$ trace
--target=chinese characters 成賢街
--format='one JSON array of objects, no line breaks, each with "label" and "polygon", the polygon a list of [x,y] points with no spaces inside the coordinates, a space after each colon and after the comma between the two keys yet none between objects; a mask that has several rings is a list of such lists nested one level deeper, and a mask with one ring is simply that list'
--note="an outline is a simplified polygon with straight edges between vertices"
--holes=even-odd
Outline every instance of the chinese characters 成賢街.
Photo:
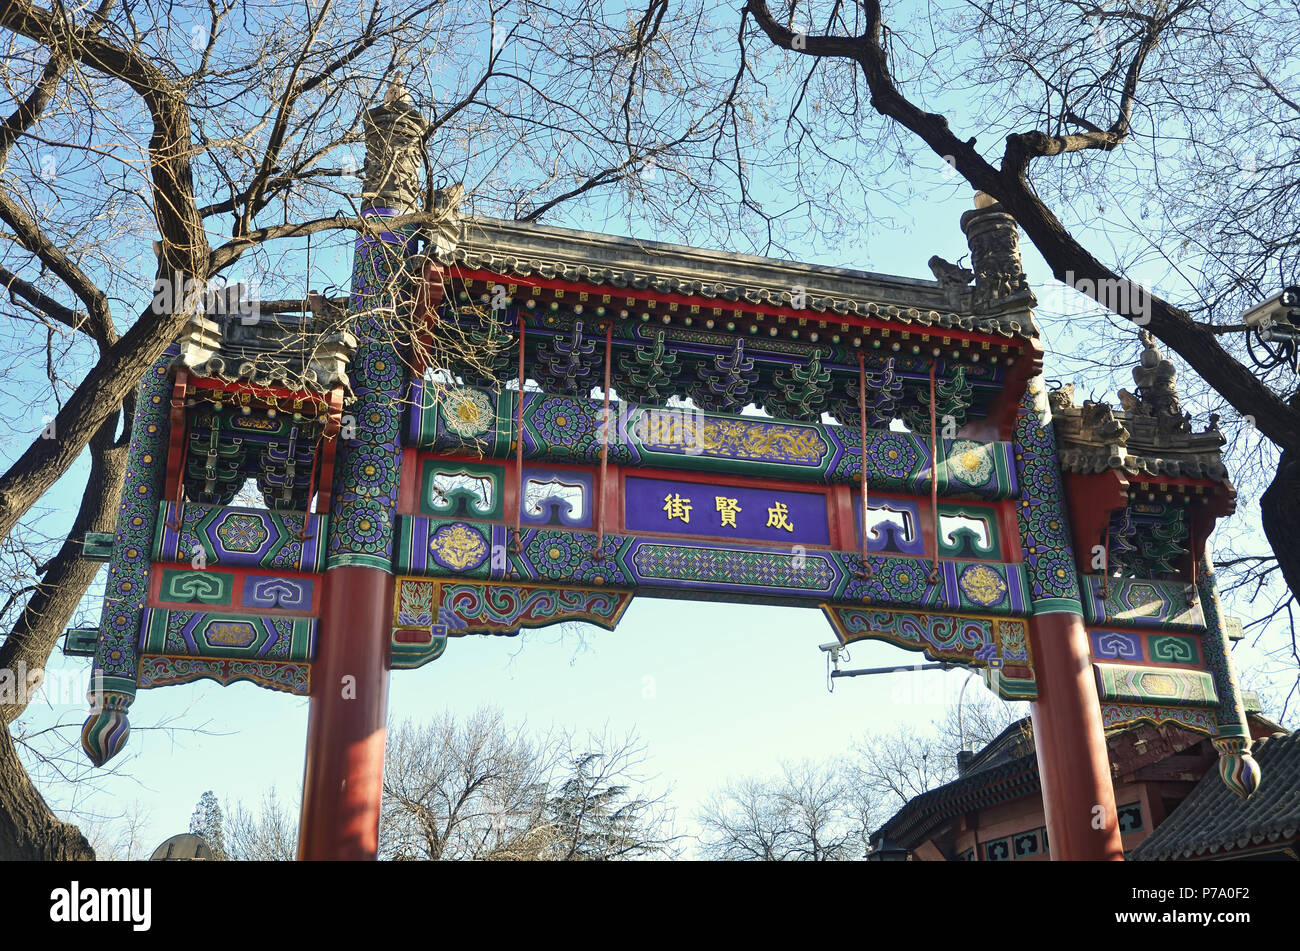
[{"label": "chinese characters \u6210\u8ce2\u8857", "polygon": [[[693,500],[678,493],[670,493],[665,496],[662,510],[666,513],[667,521],[678,520],[690,525],[690,517],[693,506]],[[715,510],[718,514],[720,527],[738,529],[737,516],[744,510],[737,499],[719,495],[715,497]],[[794,532],[794,526],[790,518],[790,513],[787,503],[777,501],[767,508],[768,517],[766,527],[790,532]]]}]

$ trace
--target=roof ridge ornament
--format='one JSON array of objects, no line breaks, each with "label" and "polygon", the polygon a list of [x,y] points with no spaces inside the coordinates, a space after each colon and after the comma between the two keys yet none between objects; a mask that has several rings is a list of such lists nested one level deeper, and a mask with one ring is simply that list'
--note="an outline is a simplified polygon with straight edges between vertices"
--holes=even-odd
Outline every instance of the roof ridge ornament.
[{"label": "roof ridge ornament", "polygon": [[1228,473],[1222,461],[1221,448],[1226,440],[1218,427],[1218,415],[1210,415],[1208,426],[1201,433],[1192,429],[1190,415],[1182,411],[1177,385],[1177,370],[1173,363],[1162,356],[1153,335],[1143,329],[1139,336],[1144,348],[1139,364],[1132,371],[1137,391],[1118,390],[1122,410],[1115,410],[1108,401],[1085,400],[1081,407],[1075,403],[1074,384],[1065,384],[1048,396],[1061,449],[1062,467],[1069,472],[1099,472],[1107,468],[1136,473],[1175,475],[1228,482]]},{"label": "roof ridge ornament", "polygon": [[1192,433],[1189,414],[1183,412],[1177,385],[1177,369],[1171,361],[1163,357],[1152,333],[1142,329],[1138,336],[1144,347],[1139,365],[1133,368],[1132,375],[1137,387],[1136,395],[1123,388],[1118,391],[1120,402],[1126,412],[1133,416],[1150,417],[1155,419],[1157,432],[1161,434]]}]

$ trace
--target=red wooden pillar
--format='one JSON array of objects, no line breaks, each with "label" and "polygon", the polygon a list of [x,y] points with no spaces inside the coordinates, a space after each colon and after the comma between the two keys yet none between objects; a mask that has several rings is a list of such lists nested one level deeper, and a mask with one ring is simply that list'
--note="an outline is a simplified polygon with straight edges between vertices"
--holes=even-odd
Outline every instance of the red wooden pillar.
[{"label": "red wooden pillar", "polygon": [[366,141],[366,180],[361,212],[376,228],[362,230],[355,243],[350,309],[357,346],[348,368],[354,398],[346,410],[356,419],[341,430],[334,490],[331,497],[323,604],[313,664],[299,847],[300,860],[375,860],[382,796],[394,586],[392,570],[402,455],[402,408],[409,391],[409,353],[399,352],[395,332],[383,314],[394,312],[405,289],[405,268],[415,250],[415,227],[387,230],[384,220],[414,210],[410,203],[421,193],[416,168],[428,125],[396,79],[381,104],[365,111],[363,119]]},{"label": "red wooden pillar", "polygon": [[299,860],[372,860],[376,857],[384,762],[393,588],[393,577],[380,569],[346,565],[327,571],[322,616],[323,626],[313,667],[299,841]]},{"label": "red wooden pillar", "polygon": [[1081,615],[1070,612],[1040,614],[1030,619],[1030,643],[1038,685],[1038,698],[1030,706],[1051,857],[1057,860],[1123,860],[1123,854],[1098,695],[1093,675],[1088,636]]}]

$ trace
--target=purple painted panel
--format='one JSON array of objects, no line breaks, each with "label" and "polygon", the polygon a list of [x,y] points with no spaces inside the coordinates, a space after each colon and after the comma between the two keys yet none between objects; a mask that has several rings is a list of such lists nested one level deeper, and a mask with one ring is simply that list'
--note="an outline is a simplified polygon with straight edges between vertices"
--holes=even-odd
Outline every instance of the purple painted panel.
[{"label": "purple painted panel", "polygon": [[826,495],[783,489],[758,489],[628,476],[626,480],[625,523],[628,530],[681,535],[729,536],[785,544],[829,545],[829,524]]},{"label": "purple painted panel", "polygon": [[278,577],[265,577],[249,576],[245,579],[242,599],[243,607],[305,611],[312,609],[314,590],[314,582],[310,579],[294,579]]},{"label": "purple painted panel", "polygon": [[[873,551],[923,555],[925,551],[920,522],[919,502],[882,498],[874,501],[868,497],[868,522],[872,527],[868,534],[868,550]],[[853,500],[855,523],[860,546],[862,517],[860,496],[855,489]]]},{"label": "purple painted panel", "polygon": [[1140,638],[1136,634],[1107,631],[1092,631],[1091,636],[1094,657],[1119,660],[1143,660]]}]

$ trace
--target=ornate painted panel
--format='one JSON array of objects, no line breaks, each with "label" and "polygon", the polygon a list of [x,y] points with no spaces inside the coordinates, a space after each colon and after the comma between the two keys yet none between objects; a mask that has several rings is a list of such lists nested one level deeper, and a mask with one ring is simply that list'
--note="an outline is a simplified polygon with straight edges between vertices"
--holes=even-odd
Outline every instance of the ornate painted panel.
[{"label": "ornate painted panel", "polygon": [[218,612],[204,612],[149,608],[144,612],[140,642],[142,653],[179,656],[236,658],[307,662],[313,659],[316,619],[280,616],[266,617]]},{"label": "ornate painted panel", "polygon": [[493,568],[504,572],[506,561],[506,530],[504,526],[444,519],[433,519],[420,516],[399,517],[397,540],[394,551],[394,566],[398,574],[455,574],[486,579]]},{"label": "ornate painted panel", "polygon": [[1030,699],[1036,696],[1036,686],[1029,649],[1027,623],[1023,620],[991,617],[940,615],[891,610],[884,608],[822,604],[821,608],[841,642],[846,644],[863,639],[883,640],[911,650],[921,651],[930,659],[952,661],[997,673],[989,683],[1004,699]]},{"label": "ornate painted panel", "polygon": [[1206,671],[1187,669],[1098,663],[1094,665],[1101,700],[1129,703],[1181,706],[1215,706],[1218,701],[1212,678]]},{"label": "ornate painted panel", "polygon": [[248,682],[262,687],[306,697],[310,688],[310,665],[306,663],[283,663],[260,660],[246,660],[167,656],[146,654],[141,657],[139,687],[146,689],[194,682],[205,679],[213,680],[225,686],[237,682]]},{"label": "ornate painted panel", "polygon": [[82,745],[91,762],[100,767],[120,750],[130,734],[128,711],[136,693],[139,661],[138,643],[150,570],[150,548],[165,483],[168,416],[165,399],[169,390],[168,369],[179,348],[170,346],[151,368],[138,389],[121,507],[118,516],[91,679],[99,678],[99,693],[91,695],[91,711],[82,728]]},{"label": "ornate painted panel", "polygon": [[1065,503],[1064,490],[1054,429],[1052,425],[1044,380],[1040,375],[1028,381],[1016,419],[1015,459],[1020,495],[1016,508],[1017,522],[1036,613],[1064,612],[1081,614],[1080,595]]},{"label": "ornate painted panel", "polygon": [[[703,412],[688,408],[643,406],[621,403],[611,408],[609,426],[604,425],[602,404],[590,399],[528,391],[524,395],[524,457],[529,460],[592,465],[600,463],[602,433],[607,433],[609,460],[614,465],[654,467],[841,484],[857,483],[861,470],[861,439],[856,428]],[[501,458],[511,456],[517,391],[427,386],[416,383],[406,436],[407,444],[443,452]],[[1003,500],[1017,494],[1018,484],[1009,443],[939,438],[937,446],[939,494]],[[928,437],[922,434],[869,428],[867,452],[869,485],[882,490],[924,495],[930,492]]]},{"label": "ornate painted panel", "polygon": [[327,567],[360,566],[391,572],[400,466],[400,435],[402,410],[409,388],[409,373],[398,345],[395,317],[412,297],[414,280],[406,263],[415,241],[414,228],[361,235],[356,239],[349,306],[358,345],[349,367],[354,399],[347,408],[356,425],[341,434],[326,540]]},{"label": "ornate painted panel", "polygon": [[324,568],[324,543],[329,517],[301,512],[281,512],[249,508],[210,506],[187,502],[163,502],[161,506],[154,538],[153,560],[157,562],[179,562],[194,565],[258,567],[317,573]]},{"label": "ornate painted panel", "polygon": [[628,473],[625,477],[625,506],[624,523],[628,531],[690,535],[721,536],[773,543],[824,546],[830,544],[830,522],[827,496],[822,492],[803,492],[786,488],[753,488],[644,477]]},{"label": "ornate painted panel", "polygon": [[1168,634],[1151,634],[1146,637],[1151,661],[1163,663],[1193,665],[1198,666],[1202,663],[1199,638],[1192,636]]},{"label": "ornate painted panel", "polygon": [[162,565],[155,566],[151,574],[149,606],[178,609],[213,608],[252,614],[285,614],[319,616],[321,579],[310,574],[211,568],[198,570]]},{"label": "ornate painted panel", "polygon": [[522,492],[522,523],[558,527],[589,528],[593,526],[595,498],[595,473],[566,469],[553,469],[525,465]]},{"label": "ornate painted panel", "polygon": [[502,518],[503,505],[504,467],[497,465],[485,465],[426,456],[421,459],[418,505],[420,513],[434,517],[461,517],[495,520]]},{"label": "ornate painted panel", "polygon": [[1116,661],[1140,662],[1145,659],[1143,640],[1140,634],[1127,632],[1103,631],[1090,631],[1090,637],[1093,658]]},{"label": "ornate painted panel", "polygon": [[1106,579],[1096,575],[1079,575],[1084,595],[1085,616],[1088,624],[1113,625],[1199,632],[1204,630],[1205,623],[1199,600],[1189,601],[1187,586],[1179,583],[1144,579]]},{"label": "ornate painted panel", "polygon": [[423,519],[417,516],[402,519],[396,566],[401,573],[554,584],[629,588],[669,596],[691,593],[719,599],[868,602],[942,610],[1018,615],[1029,613],[1028,588],[1020,563],[940,561],[938,581],[929,580],[933,562],[915,557],[874,555],[868,557],[869,577],[862,577],[860,554],[789,546],[757,546],[607,533],[601,557],[596,556],[597,537],[594,533],[536,528],[524,530],[518,552],[510,543],[510,529],[503,525]]},{"label": "ornate painted panel", "polygon": [[1110,729],[1145,722],[1156,724],[1171,723],[1212,736],[1216,734],[1213,713],[1204,707],[1173,707],[1153,704],[1131,703],[1121,703],[1102,701],[1101,706],[1103,728]]},{"label": "ornate painted panel", "polygon": [[1195,635],[1159,633],[1152,631],[1145,632],[1102,630],[1095,629],[1090,631],[1093,658],[1100,661],[1131,662],[1148,662],[1198,667],[1203,666],[1201,639]]},{"label": "ornate painted panel", "polygon": [[[883,498],[877,495],[870,499],[868,505],[868,517],[867,549],[871,552],[924,555],[925,549],[921,519],[921,503],[917,500]],[[855,538],[860,546],[862,538],[862,513],[861,504],[853,505]]]},{"label": "ornate painted panel", "polygon": [[633,591],[464,581],[441,581],[415,577],[396,578],[393,614],[393,645],[395,666],[416,667],[435,659],[444,651],[447,637],[475,634],[515,635],[525,628],[537,628],[568,621],[580,621],[613,630],[631,602]]},{"label": "ornate painted panel", "polygon": [[941,502],[938,508],[938,544],[940,557],[975,559],[1002,560],[1002,545],[997,512],[994,508]]}]

